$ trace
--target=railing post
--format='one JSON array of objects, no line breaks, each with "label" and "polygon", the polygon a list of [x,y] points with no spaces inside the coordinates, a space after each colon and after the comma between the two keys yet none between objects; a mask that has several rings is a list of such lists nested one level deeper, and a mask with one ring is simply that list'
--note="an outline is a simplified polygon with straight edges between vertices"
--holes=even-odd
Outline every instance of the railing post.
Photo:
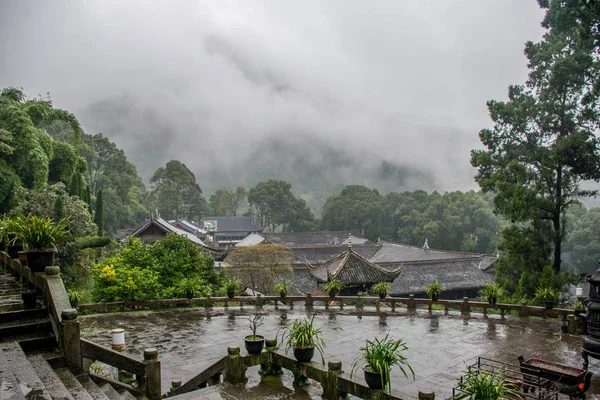
[{"label": "railing post", "polygon": [[356,301],[356,306],[355,306],[357,310],[359,309],[363,309],[364,307],[364,298],[363,300],[364,295],[363,293],[359,293],[358,296],[357,303]]},{"label": "railing post", "polygon": [[235,384],[236,383],[246,383],[247,379],[245,375],[246,371],[246,366],[244,360],[240,356],[240,347],[228,347],[227,351],[228,355],[225,360],[224,381]]},{"label": "railing post", "polygon": [[256,295],[256,306],[258,307],[262,307],[263,305],[263,301],[262,296],[260,293]]},{"label": "railing post", "polygon": [[416,309],[416,305],[414,297],[414,294],[410,294],[409,297],[407,308],[410,309]]},{"label": "railing post", "polygon": [[151,400],[160,400],[162,396],[161,387],[161,371],[160,362],[158,359],[158,350],[155,348],[149,348],[144,350],[145,378],[146,376],[146,396]]},{"label": "railing post", "polygon": [[462,312],[470,312],[470,306],[468,297],[463,297],[463,301],[460,308]]},{"label": "railing post", "polygon": [[328,362],[328,369],[325,380],[321,382],[323,389],[323,393],[322,397],[327,400],[337,400],[341,397],[338,389],[337,382],[338,376],[342,374],[342,362],[338,360],[332,360]]},{"label": "railing post", "polygon": [[71,371],[78,373],[82,371],[82,357],[80,339],[80,325],[77,319],[78,315],[76,309],[66,309],[61,311],[62,329],[60,329],[62,336],[59,340],[62,343],[63,353],[67,365]]},{"label": "railing post", "polygon": [[310,293],[306,293],[305,304],[306,307],[308,308],[312,308],[313,306],[312,294]]}]

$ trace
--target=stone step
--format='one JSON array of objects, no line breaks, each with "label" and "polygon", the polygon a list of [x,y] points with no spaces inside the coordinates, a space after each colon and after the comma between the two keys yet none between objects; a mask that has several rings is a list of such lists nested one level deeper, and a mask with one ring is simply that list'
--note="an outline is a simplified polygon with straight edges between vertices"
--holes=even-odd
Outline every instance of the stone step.
[{"label": "stone step", "polygon": [[48,318],[47,308],[37,308],[39,309],[25,310],[9,312],[0,313],[0,327],[5,323],[9,323],[12,321],[22,321],[26,320]]},{"label": "stone step", "polygon": [[34,351],[43,350],[53,350],[57,348],[58,344],[55,336],[53,332],[37,332],[32,334],[16,336],[15,340],[21,345],[21,347],[25,353],[29,353]]},{"label": "stone step", "polygon": [[137,398],[128,391],[126,390],[122,390],[124,391],[120,392],[122,400],[137,400]]},{"label": "stone step", "polygon": [[90,393],[86,390],[80,382],[67,367],[61,368],[55,370],[56,375],[60,378],[71,395],[74,400],[94,400]]},{"label": "stone step", "polygon": [[48,318],[28,321],[16,321],[0,326],[0,341],[13,340],[13,337],[28,334],[36,334],[34,333],[46,334],[52,330],[52,325]]},{"label": "stone step", "polygon": [[42,354],[34,354],[27,357],[33,367],[53,400],[74,400],[69,391],[65,386],[63,382],[51,367]]},{"label": "stone step", "polygon": [[25,396],[20,389],[19,384],[12,371],[12,369],[7,360],[3,352],[0,348],[0,381],[2,386],[0,393],[2,400],[25,400]]},{"label": "stone step", "polygon": [[76,378],[87,391],[91,396],[95,400],[110,400],[110,398],[105,394],[103,390],[99,388],[97,384],[86,374],[82,374],[76,377]]},{"label": "stone step", "polygon": [[98,385],[100,388],[104,393],[110,400],[121,400],[121,395],[113,387],[113,386],[107,383],[106,383]]},{"label": "stone step", "polygon": [[0,348],[4,357],[5,363],[12,372],[20,390],[24,397],[28,399],[34,398],[38,400],[52,400],[50,395],[20,346],[17,342],[2,342]]}]

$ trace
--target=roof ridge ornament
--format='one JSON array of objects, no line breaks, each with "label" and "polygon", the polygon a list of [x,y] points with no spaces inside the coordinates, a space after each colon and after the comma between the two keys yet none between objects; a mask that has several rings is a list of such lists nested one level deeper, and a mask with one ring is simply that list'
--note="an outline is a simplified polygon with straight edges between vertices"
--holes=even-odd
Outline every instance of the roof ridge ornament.
[{"label": "roof ridge ornament", "polygon": [[424,250],[428,250],[429,248],[428,241],[427,237],[423,246],[423,248]]},{"label": "roof ridge ornament", "polygon": [[353,233],[349,232],[348,239],[348,249],[351,250],[352,248],[352,234]]}]

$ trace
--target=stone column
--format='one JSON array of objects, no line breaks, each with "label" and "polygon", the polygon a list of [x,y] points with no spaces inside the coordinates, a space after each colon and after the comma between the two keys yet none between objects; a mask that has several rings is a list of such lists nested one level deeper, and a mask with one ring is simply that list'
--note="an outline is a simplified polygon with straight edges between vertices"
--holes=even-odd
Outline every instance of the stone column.
[{"label": "stone column", "polygon": [[149,348],[144,350],[144,361],[146,373],[146,396],[151,400],[160,400],[162,396],[161,389],[161,369],[160,362],[158,359],[158,350],[155,348]]},{"label": "stone column", "polygon": [[62,334],[60,339],[63,347],[63,352],[67,365],[71,371],[78,373],[82,371],[82,357],[80,339],[80,325],[77,319],[78,315],[76,309],[66,309],[61,311],[62,329],[61,328]]},{"label": "stone column", "polygon": [[328,362],[328,371],[326,377],[326,379],[321,382],[323,389],[323,393],[322,398],[329,400],[337,400],[341,397],[337,387],[337,377],[343,373],[342,368],[342,362],[338,360],[332,360]]},{"label": "stone column", "polygon": [[236,383],[246,383],[247,379],[245,375],[246,371],[246,366],[244,360],[240,356],[240,347],[228,347],[227,351],[228,355],[225,360],[225,364],[224,381],[235,384]]},{"label": "stone column", "polygon": [[416,302],[415,304],[414,294],[410,294],[407,306],[408,309],[416,309]]},{"label": "stone column", "polygon": [[463,301],[460,308],[462,312],[470,312],[470,306],[468,297],[463,297]]},{"label": "stone column", "polygon": [[305,304],[306,307],[308,308],[312,308],[313,306],[312,294],[310,293],[306,293]]}]

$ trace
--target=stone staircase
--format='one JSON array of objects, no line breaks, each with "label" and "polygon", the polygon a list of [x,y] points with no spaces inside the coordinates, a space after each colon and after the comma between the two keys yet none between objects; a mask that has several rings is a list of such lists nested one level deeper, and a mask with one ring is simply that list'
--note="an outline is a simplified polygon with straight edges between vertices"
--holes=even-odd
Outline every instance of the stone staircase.
[{"label": "stone staircase", "polygon": [[[5,272],[0,270],[0,306],[9,305],[9,311],[0,312],[0,400],[122,400],[136,400],[135,396],[122,388],[117,389],[100,377],[92,373],[75,375],[66,366],[65,360],[58,349],[57,343],[48,314],[46,309],[38,305],[36,309],[24,310],[20,297],[19,282]],[[144,395],[137,399],[146,399]]]}]

